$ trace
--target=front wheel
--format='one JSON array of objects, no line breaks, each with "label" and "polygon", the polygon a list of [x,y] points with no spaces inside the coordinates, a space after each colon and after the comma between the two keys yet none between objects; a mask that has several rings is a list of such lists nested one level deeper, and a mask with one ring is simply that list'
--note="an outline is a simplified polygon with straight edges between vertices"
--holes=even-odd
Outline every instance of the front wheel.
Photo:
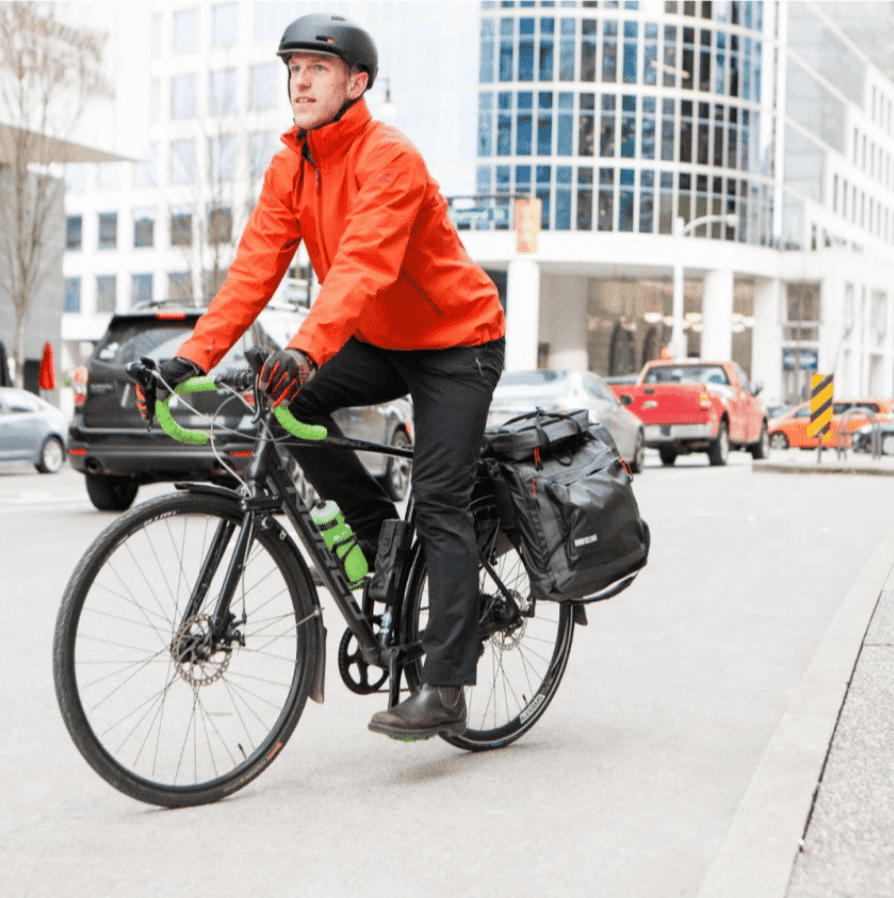
[{"label": "front wheel", "polygon": [[[464,687],[468,714],[468,727],[462,736],[441,736],[448,742],[460,748],[476,751],[503,747],[519,738],[539,720],[555,694],[567,665],[573,634],[572,607],[566,603],[540,602],[532,604],[529,581],[520,556],[500,528],[500,521],[494,501],[489,498],[476,501],[472,507],[479,544],[500,579],[518,604],[532,613],[507,623],[505,602],[498,587],[482,565],[479,574],[480,623],[477,685]],[[428,582],[424,555],[420,550],[412,566],[403,612],[406,643],[421,641],[428,616]],[[415,690],[421,685],[422,660],[418,659],[406,671],[409,687]]]},{"label": "front wheel", "polygon": [[749,447],[753,458],[760,461],[769,457],[770,446],[766,423],[762,423],[759,437],[756,443]]},{"label": "front wheel", "polygon": [[36,465],[38,472],[43,473],[58,473],[61,469],[65,461],[65,457],[63,445],[60,439],[54,436],[48,436],[41,447],[39,461]]},{"label": "front wheel", "polygon": [[53,655],[54,684],[63,719],[77,748],[98,774],[118,790],[140,801],[168,807],[195,805],[218,800],[252,781],[277,755],[296,726],[309,691],[317,643],[313,628],[314,607],[307,578],[296,573],[296,559],[277,537],[278,528],[255,529],[232,600],[229,620],[221,633],[211,626],[215,603],[244,523],[237,503],[214,497],[182,493],[153,499],[122,515],[94,541],[70,578],[57,618]]}]

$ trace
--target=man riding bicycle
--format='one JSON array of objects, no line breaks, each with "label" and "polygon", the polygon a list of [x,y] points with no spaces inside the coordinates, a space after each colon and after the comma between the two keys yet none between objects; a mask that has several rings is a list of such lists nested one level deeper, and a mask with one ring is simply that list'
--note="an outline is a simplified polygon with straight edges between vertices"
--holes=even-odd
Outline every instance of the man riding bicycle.
[{"label": "man riding bicycle", "polygon": [[[322,424],[339,435],[330,413],[342,407],[378,404],[410,393],[414,406],[413,488],[417,529],[425,548],[429,576],[430,612],[423,639],[423,688],[392,709],[374,715],[369,729],[404,739],[463,733],[467,717],[462,686],[474,685],[478,653],[478,559],[470,503],[476,465],[493,390],[503,368],[505,319],[493,282],[467,255],[447,214],[447,206],[418,151],[400,131],[372,120],[363,95],[376,81],[377,50],[369,33],[338,15],[314,14],[297,19],[285,29],[277,53],[287,67],[294,127],[281,138],[286,146],[269,164],[258,204],[250,217],[225,283],[176,356],[161,365],[161,375],[171,386],[214,367],[266,306],[303,239],[320,284],[319,294],[300,330],[284,350],[271,354],[260,373],[260,384],[275,405],[285,402],[297,419]],[[382,521],[398,516],[392,501],[355,455],[290,446],[318,494],[338,503],[372,563]]]}]

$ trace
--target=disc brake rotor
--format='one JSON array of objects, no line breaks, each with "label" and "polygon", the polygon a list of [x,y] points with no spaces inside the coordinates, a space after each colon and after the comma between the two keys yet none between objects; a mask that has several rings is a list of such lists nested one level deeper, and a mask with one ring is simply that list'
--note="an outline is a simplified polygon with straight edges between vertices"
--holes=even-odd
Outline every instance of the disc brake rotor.
[{"label": "disc brake rotor", "polygon": [[211,632],[211,621],[208,615],[195,615],[184,621],[174,637],[171,648],[172,656],[178,672],[182,679],[193,686],[203,686],[208,685],[220,679],[228,667],[231,653],[229,646],[216,644]]}]

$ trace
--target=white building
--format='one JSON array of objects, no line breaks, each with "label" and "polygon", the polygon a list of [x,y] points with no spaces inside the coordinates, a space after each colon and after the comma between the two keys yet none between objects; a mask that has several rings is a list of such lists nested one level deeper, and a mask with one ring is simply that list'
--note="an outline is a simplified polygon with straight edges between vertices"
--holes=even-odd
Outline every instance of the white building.
[{"label": "white building", "polygon": [[[606,375],[635,370],[672,338],[674,265],[686,272],[682,323],[689,354],[735,359],[761,383],[768,404],[798,399],[814,370],[835,374],[837,393],[894,395],[894,119],[894,84],[877,49],[892,21],[886,4],[782,2],[542,2],[512,3],[337,3],[326,6],[368,26],[380,46],[380,76],[368,99],[374,115],[386,118],[385,93],[390,90],[395,123],[417,143],[453,205],[466,247],[492,274],[507,303],[509,365],[590,368]],[[129,100],[146,114],[146,150],[138,163],[70,170],[64,333],[73,364],[100,334],[110,313],[147,298],[211,296],[231,257],[268,159],[289,123],[285,71],[274,50],[288,21],[320,7],[306,3],[192,2],[141,5],[135,32],[150,52],[143,85]],[[518,196],[541,198],[543,227],[534,253],[517,253],[512,218]],[[675,236],[674,219],[688,224],[707,215],[711,220]]]}]

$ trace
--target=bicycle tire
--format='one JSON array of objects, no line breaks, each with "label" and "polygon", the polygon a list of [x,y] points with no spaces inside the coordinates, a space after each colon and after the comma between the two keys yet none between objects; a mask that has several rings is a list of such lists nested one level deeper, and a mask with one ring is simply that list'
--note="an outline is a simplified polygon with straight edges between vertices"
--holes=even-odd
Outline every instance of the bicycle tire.
[{"label": "bicycle tire", "polygon": [[[571,606],[566,603],[537,602],[534,616],[521,618],[521,624],[481,636],[476,686],[464,687],[469,720],[465,733],[459,736],[440,734],[449,744],[470,751],[490,750],[504,747],[528,732],[541,717],[554,697],[566,668],[572,644],[574,624]],[[501,529],[496,504],[492,497],[483,497],[473,502],[472,509],[478,541],[501,580],[522,605],[530,601],[530,584],[521,558]],[[421,544],[417,549],[410,573],[402,613],[405,640],[408,645],[421,641],[427,615],[427,572]],[[492,606],[500,601],[499,591],[483,567],[479,565],[479,582],[483,625]],[[418,658],[404,669],[410,690],[418,689],[421,684],[422,658]]]},{"label": "bicycle tire", "polygon": [[[297,574],[294,552],[284,544],[278,524],[257,527],[230,608],[244,642],[209,643],[207,621],[239,535],[243,516],[236,501],[183,492],[148,501],[122,515],[97,537],[71,575],[58,615],[54,640],[53,664],[56,695],[68,731],[84,758],[102,778],[120,791],[143,802],[172,808],[214,802],[249,784],[277,756],[298,723],[310,689],[317,647],[312,586]],[[212,536],[221,524],[235,528],[198,613],[187,620],[182,617]]]}]

